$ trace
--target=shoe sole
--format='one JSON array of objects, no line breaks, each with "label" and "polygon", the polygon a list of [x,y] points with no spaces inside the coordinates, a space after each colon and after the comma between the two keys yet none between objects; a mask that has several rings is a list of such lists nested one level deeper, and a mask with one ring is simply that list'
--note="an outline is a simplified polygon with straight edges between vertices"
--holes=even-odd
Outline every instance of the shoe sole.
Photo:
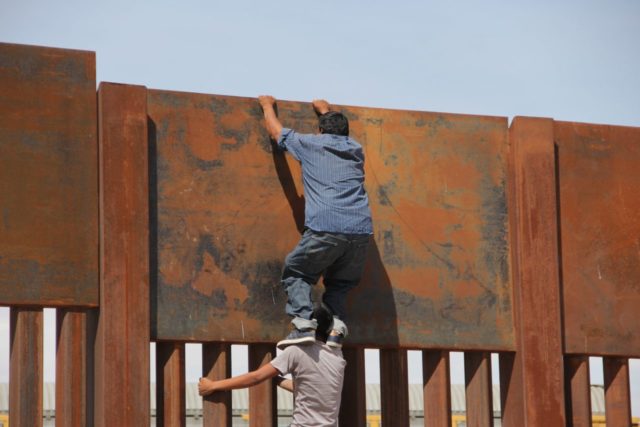
[{"label": "shoe sole", "polygon": [[277,348],[282,349],[287,346],[292,345],[304,343],[310,343],[315,341],[315,337],[302,337],[302,338],[283,340],[277,343],[276,346]]}]

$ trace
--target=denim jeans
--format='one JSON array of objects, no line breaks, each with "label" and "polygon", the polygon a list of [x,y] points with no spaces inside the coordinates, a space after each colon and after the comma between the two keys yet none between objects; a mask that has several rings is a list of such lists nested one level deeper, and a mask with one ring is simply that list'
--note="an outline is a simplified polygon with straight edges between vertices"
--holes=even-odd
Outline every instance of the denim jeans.
[{"label": "denim jeans", "polygon": [[306,229],[298,244],[286,258],[281,282],[288,296],[288,302],[286,306],[286,313],[293,318],[292,322],[297,329],[317,328],[317,322],[312,318],[313,306],[311,299],[311,287],[317,283],[321,275],[324,275],[324,287],[323,302],[334,312],[334,323],[332,328],[346,336],[347,330],[344,320],[346,316],[345,309],[345,303],[347,292],[358,284],[363,273],[367,250],[370,239],[370,235],[355,235],[319,232]]}]

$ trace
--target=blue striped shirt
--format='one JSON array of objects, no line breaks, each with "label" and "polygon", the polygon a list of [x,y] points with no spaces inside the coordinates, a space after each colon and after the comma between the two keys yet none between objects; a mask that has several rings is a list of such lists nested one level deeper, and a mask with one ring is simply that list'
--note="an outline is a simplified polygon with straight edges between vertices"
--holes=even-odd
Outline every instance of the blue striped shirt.
[{"label": "blue striped shirt", "polygon": [[364,185],[364,153],[361,145],[350,137],[328,134],[301,134],[284,127],[278,141],[278,147],[287,151],[301,163],[305,200],[305,226],[317,232],[328,232],[350,234],[372,234],[373,230],[368,198]]}]

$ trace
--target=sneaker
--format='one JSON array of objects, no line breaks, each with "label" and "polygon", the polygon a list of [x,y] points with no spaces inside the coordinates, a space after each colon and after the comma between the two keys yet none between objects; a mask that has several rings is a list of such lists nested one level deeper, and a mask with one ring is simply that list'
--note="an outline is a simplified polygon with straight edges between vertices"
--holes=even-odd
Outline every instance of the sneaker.
[{"label": "sneaker", "polygon": [[342,348],[342,344],[344,339],[344,336],[340,333],[334,330],[332,330],[329,335],[326,342],[327,345],[334,348]]},{"label": "sneaker", "polygon": [[303,330],[293,329],[286,338],[278,342],[276,346],[281,350],[290,345],[297,344],[302,344],[311,343],[315,342],[315,329],[307,329]]}]

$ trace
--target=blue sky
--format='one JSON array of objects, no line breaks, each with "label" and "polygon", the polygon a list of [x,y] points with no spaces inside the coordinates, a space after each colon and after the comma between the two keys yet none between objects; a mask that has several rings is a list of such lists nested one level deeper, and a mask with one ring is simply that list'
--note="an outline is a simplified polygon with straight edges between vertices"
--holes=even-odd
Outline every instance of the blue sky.
[{"label": "blue sky", "polygon": [[[575,121],[640,126],[640,1],[445,1],[321,1],[181,1],[84,1],[0,0],[0,41],[97,51],[97,80],[139,84],[154,88],[246,96],[270,93],[280,99],[305,100],[321,97],[338,104],[504,116],[528,115]],[[635,359],[632,363],[632,391],[635,415],[640,417],[640,362]],[[0,383],[8,380],[8,349],[0,344]],[[8,343],[8,309],[0,309],[0,339]],[[187,379],[198,378],[197,357],[191,355]],[[375,368],[375,357],[368,355],[368,366]],[[593,378],[601,383],[601,373],[595,370]],[[411,355],[413,368],[420,363]],[[368,374],[370,382],[378,378]]]},{"label": "blue sky", "polygon": [[386,2],[378,1],[345,1],[305,2],[298,1],[250,2],[245,1],[123,2],[0,0],[0,37],[3,41],[48,45],[97,51],[98,80],[140,84],[156,88],[248,96],[269,92],[280,98],[305,100],[320,96],[336,103],[406,109],[509,116],[520,115],[550,116],[558,119],[632,125],[640,125],[640,55],[637,48],[640,37],[640,1],[460,1],[436,3],[425,1]]}]

